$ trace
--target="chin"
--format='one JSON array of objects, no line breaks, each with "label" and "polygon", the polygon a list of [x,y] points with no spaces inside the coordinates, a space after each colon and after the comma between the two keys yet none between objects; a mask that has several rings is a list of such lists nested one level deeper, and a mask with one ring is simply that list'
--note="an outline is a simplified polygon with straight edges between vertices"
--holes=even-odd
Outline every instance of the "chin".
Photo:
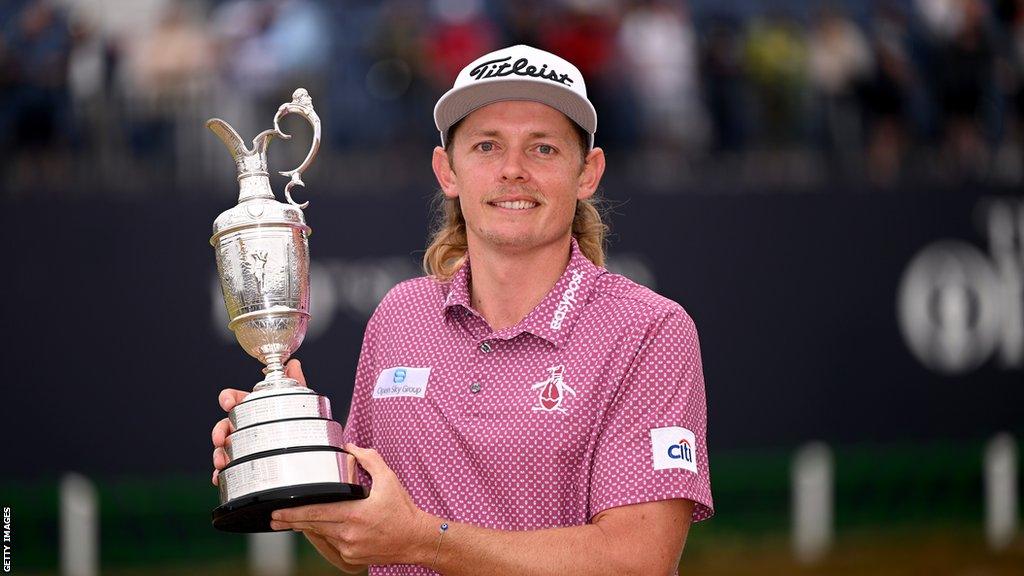
[{"label": "chin", "polygon": [[538,248],[559,240],[562,236],[555,236],[547,237],[540,235],[526,232],[500,231],[491,230],[483,232],[478,236],[486,243],[499,248],[521,251]]},{"label": "chin", "polygon": [[505,248],[519,248],[517,249],[528,248],[538,243],[530,236],[522,234],[486,234],[483,239],[489,244]]}]

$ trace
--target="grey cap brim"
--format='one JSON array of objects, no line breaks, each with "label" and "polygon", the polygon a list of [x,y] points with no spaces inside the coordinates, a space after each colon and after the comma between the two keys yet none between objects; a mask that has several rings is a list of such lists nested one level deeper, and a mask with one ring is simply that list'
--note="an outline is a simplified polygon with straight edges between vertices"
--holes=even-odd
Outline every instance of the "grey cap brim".
[{"label": "grey cap brim", "polygon": [[503,101],[532,101],[545,104],[561,112],[585,130],[589,136],[589,148],[593,148],[597,122],[596,110],[589,101],[571,90],[550,82],[518,78],[512,79],[504,77],[491,80],[482,80],[469,85],[451,89],[438,100],[434,110],[435,124],[441,135],[442,147],[448,146],[445,141],[446,133],[451,126],[477,109],[492,103]]}]

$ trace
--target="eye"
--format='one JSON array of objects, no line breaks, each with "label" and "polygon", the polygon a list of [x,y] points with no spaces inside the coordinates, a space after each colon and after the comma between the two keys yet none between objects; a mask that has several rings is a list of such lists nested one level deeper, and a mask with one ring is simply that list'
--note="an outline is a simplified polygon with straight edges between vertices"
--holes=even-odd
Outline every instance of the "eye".
[{"label": "eye", "polygon": [[489,141],[479,143],[476,145],[477,149],[483,152],[489,152],[494,150],[494,143]]},{"label": "eye", "polygon": [[549,155],[554,153],[555,149],[550,145],[542,144],[537,147],[538,152],[544,155]]}]

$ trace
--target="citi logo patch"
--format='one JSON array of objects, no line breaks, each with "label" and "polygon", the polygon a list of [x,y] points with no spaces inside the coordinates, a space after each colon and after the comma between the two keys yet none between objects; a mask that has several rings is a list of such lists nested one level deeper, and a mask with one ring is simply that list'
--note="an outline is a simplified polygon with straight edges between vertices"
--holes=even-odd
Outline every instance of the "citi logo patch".
[{"label": "citi logo patch", "polygon": [[395,367],[383,370],[378,377],[373,392],[373,398],[407,397],[424,398],[431,368]]},{"label": "citi logo patch", "polygon": [[690,463],[693,463],[693,454],[690,443],[685,437],[679,441],[679,444],[670,445],[668,449],[668,454],[669,458],[683,460]]},{"label": "citi logo patch", "polygon": [[549,327],[554,330],[559,330],[566,316],[572,309],[576,302],[576,294],[580,287],[584,274],[582,271],[576,270],[572,272],[572,277],[567,287],[563,292],[559,303],[554,313]]},{"label": "citi logo patch", "polygon": [[685,428],[679,427],[665,427],[650,430],[652,446],[653,468],[659,470],[676,468],[688,470],[697,474],[698,470],[695,433]]}]

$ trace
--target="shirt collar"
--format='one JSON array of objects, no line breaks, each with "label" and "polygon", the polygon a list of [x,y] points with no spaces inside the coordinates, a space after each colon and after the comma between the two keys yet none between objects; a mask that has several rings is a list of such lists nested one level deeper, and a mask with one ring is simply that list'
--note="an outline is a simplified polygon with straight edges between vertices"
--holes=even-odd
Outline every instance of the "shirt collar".
[{"label": "shirt collar", "polygon": [[456,306],[461,306],[468,310],[472,310],[469,286],[471,278],[469,263],[469,256],[467,251],[463,259],[463,263],[458,269],[451,279],[443,310],[447,314],[449,310]]},{"label": "shirt collar", "polygon": [[[581,251],[575,238],[572,238],[570,259],[562,275],[542,301],[524,318],[516,325],[498,332],[495,336],[509,340],[525,331],[546,340],[559,347],[565,343],[582,309],[590,297],[598,277],[607,271],[592,263]],[[471,272],[470,262],[467,254],[465,262],[453,276],[443,309],[446,314],[454,307],[460,306],[472,312],[470,294]]]}]

